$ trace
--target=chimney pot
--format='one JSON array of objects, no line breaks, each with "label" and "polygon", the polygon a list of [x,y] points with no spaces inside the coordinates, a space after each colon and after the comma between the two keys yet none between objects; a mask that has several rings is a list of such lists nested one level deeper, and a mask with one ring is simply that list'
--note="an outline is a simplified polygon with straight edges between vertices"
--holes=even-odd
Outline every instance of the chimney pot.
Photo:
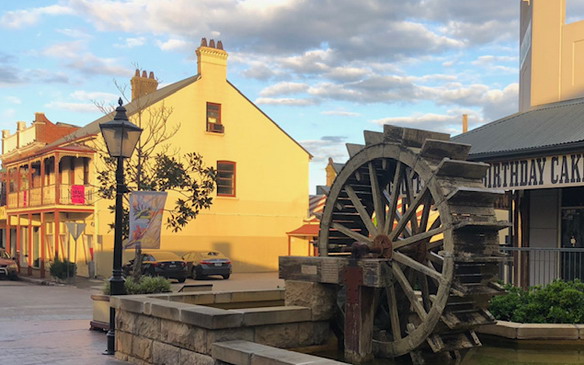
[{"label": "chimney pot", "polygon": [[222,41],[219,40],[217,43],[217,49],[223,50],[223,46]]},{"label": "chimney pot", "polygon": [[140,73],[137,69],[135,76],[130,80],[131,84],[132,94],[132,101],[140,97],[147,95],[156,91],[158,86],[158,82],[154,76],[154,72],[150,71],[149,75],[148,77],[148,72],[144,70]]},{"label": "chimney pot", "polygon": [[201,40],[201,46],[203,47],[207,47],[207,40],[204,36]]},{"label": "chimney pot", "polygon": [[214,39],[211,39],[209,43],[209,47],[211,48],[215,48],[215,43]]}]

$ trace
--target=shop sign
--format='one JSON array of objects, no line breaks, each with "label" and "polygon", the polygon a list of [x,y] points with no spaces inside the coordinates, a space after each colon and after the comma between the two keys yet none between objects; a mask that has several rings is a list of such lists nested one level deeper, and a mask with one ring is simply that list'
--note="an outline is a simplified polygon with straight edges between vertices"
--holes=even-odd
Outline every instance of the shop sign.
[{"label": "shop sign", "polygon": [[85,186],[83,185],[72,185],[71,188],[71,203],[74,204],[85,204]]},{"label": "shop sign", "polygon": [[555,188],[560,187],[579,186],[583,185],[584,177],[584,154],[580,153],[570,154],[515,160],[509,161],[489,162],[490,166],[483,180],[484,185],[488,188],[513,190]]}]

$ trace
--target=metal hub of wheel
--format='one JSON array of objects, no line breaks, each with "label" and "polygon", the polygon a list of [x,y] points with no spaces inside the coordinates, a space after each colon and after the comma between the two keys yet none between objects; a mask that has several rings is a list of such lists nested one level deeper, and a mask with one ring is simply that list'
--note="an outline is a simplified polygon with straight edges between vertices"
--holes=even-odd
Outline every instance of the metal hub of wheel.
[{"label": "metal hub of wheel", "polygon": [[355,241],[367,244],[373,257],[387,259],[383,266],[384,288],[377,290],[375,304],[376,308],[372,342],[375,355],[379,357],[394,357],[422,349],[438,352],[455,352],[461,349],[481,345],[472,328],[494,320],[485,308],[489,299],[497,291],[489,286],[498,271],[498,230],[507,227],[508,223],[496,221],[493,204],[499,193],[484,189],[482,179],[489,165],[465,161],[471,146],[448,142],[448,135],[417,130],[386,126],[383,133],[365,131],[366,146],[348,145],[350,159],[339,172],[330,190],[321,221],[319,244],[321,256],[346,255],[347,250]]}]

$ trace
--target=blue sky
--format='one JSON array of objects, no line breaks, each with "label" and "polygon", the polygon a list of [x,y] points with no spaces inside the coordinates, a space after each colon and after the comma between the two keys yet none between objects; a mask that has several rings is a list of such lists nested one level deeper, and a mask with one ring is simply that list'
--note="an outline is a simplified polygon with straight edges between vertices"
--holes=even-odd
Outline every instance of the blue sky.
[{"label": "blue sky", "polygon": [[[114,105],[119,93],[114,84],[127,86],[136,66],[155,73],[162,86],[196,74],[195,50],[202,37],[220,39],[229,53],[228,79],[293,137],[312,153],[310,191],[324,182],[324,167],[329,156],[339,163],[347,159],[344,143],[361,143],[363,129],[381,131],[384,123],[458,134],[461,129],[461,114],[467,113],[472,128],[517,111],[519,0],[461,1],[457,0],[135,0],[58,0],[52,1],[1,1],[0,9],[0,129],[16,130],[16,121],[33,121],[35,112],[44,112],[51,121],[85,125],[102,115],[93,101]],[[584,19],[584,0],[567,0],[568,21]]]}]

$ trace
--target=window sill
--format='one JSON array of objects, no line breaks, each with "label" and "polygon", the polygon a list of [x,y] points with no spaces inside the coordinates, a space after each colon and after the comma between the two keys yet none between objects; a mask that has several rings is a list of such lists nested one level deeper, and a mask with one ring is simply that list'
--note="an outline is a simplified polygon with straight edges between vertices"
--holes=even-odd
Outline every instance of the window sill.
[{"label": "window sill", "polygon": [[224,136],[225,133],[223,132],[224,133],[215,132],[205,131],[205,134],[208,135]]},{"label": "window sill", "polygon": [[218,195],[214,197],[217,199],[224,200],[239,200],[239,197],[235,196],[228,196],[222,195]]}]

